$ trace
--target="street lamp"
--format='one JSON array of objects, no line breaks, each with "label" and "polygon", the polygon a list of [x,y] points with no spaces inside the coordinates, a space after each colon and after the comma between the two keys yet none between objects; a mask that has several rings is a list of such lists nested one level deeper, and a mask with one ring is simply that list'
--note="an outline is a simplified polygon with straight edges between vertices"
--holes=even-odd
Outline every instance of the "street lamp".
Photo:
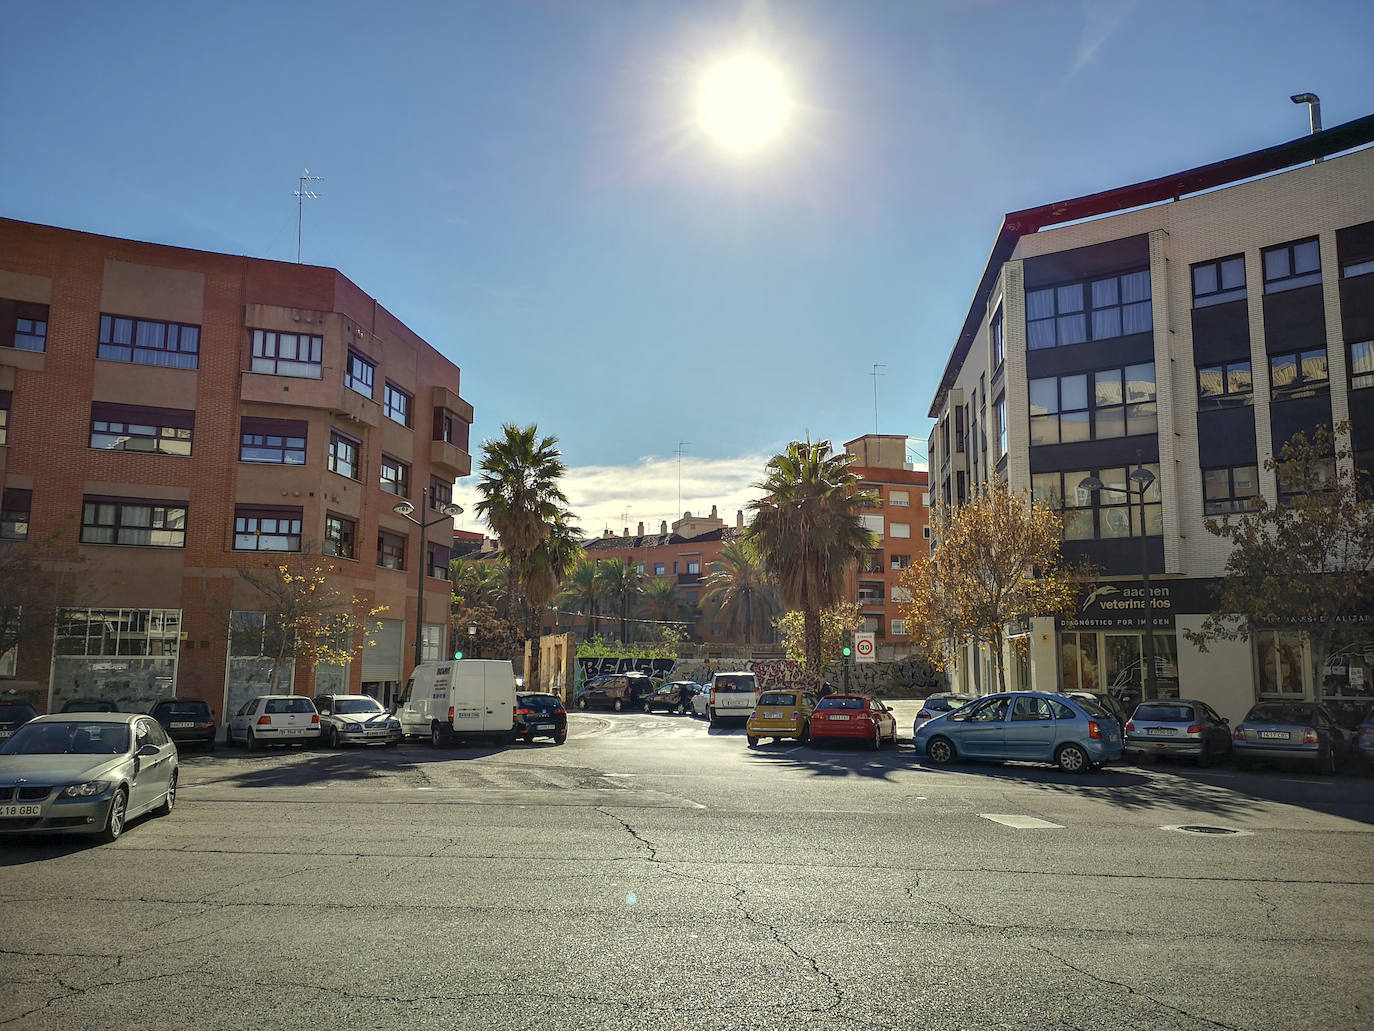
[{"label": "street lamp", "polygon": [[1131,495],[1139,495],[1140,503],[1141,561],[1142,585],[1145,603],[1143,656],[1145,664],[1145,698],[1153,698],[1157,696],[1152,614],[1152,601],[1149,582],[1150,565],[1146,524],[1146,508],[1145,495],[1156,479],[1155,475],[1143,467],[1137,454],[1138,467],[1128,475],[1128,480],[1135,485],[1134,489],[1107,487],[1098,477],[1090,475],[1080,481],[1079,488],[1095,493],[1104,490],[1127,495],[1128,515]]},{"label": "street lamp", "polygon": [[[427,557],[427,546],[426,531],[432,526],[463,513],[463,507],[446,501],[434,504],[430,494],[430,487],[421,490],[422,501],[421,518],[414,518],[415,507],[411,502],[402,500],[393,506],[393,512],[420,528],[420,546],[417,564],[418,570],[417,621],[414,649],[416,667],[422,662],[422,639],[424,596],[425,564]],[[440,513],[435,519],[423,521],[424,514],[430,510]]]},{"label": "street lamp", "polygon": [[475,643],[478,630],[475,624],[470,624],[468,628],[470,658],[477,658],[475,651]]}]

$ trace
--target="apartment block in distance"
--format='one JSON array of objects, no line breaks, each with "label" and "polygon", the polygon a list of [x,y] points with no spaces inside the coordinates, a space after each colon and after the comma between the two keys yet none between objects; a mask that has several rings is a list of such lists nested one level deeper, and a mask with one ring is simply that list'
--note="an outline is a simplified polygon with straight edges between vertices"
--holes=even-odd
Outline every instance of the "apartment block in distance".
[{"label": "apartment block in distance", "polygon": [[146,709],[158,698],[176,695],[206,699],[221,720],[270,684],[273,662],[264,652],[264,598],[238,570],[270,570],[293,552],[329,555],[337,585],[369,606],[386,606],[375,644],[346,666],[286,670],[287,691],[366,691],[387,700],[403,682],[413,661],[418,594],[423,589],[426,623],[419,631],[425,656],[437,659],[446,653],[451,522],[430,527],[431,541],[392,507],[407,498],[420,516],[426,498],[450,502],[453,480],[470,472],[469,430],[474,410],[460,395],[460,369],[335,269],[210,253],[0,219],[0,473],[4,479],[3,546],[23,547],[56,534],[81,551],[80,588],[58,615],[51,640],[21,644],[5,672],[49,711],[76,697],[108,697],[127,709]]},{"label": "apartment block in distance", "polygon": [[[1011,628],[1029,648],[1009,650],[1010,688],[1107,690],[1130,703],[1146,688],[1147,611],[1157,694],[1200,699],[1235,722],[1259,699],[1320,699],[1348,719],[1374,701],[1374,611],[1342,613],[1333,652],[1314,657],[1312,637],[1302,625],[1258,628],[1248,641],[1216,641],[1202,653],[1182,633],[1202,625],[1227,558],[1228,543],[1206,531],[1203,520],[1285,502],[1284,482],[1264,465],[1295,432],[1350,423],[1355,468],[1374,469],[1374,148],[1374,115],[1273,147],[1136,184],[1006,215],[933,401],[932,473],[939,502],[958,505],[974,484],[998,477],[1063,511],[1066,553],[1102,569],[1074,617]],[[968,644],[955,679],[960,690],[995,691],[992,655]]]}]

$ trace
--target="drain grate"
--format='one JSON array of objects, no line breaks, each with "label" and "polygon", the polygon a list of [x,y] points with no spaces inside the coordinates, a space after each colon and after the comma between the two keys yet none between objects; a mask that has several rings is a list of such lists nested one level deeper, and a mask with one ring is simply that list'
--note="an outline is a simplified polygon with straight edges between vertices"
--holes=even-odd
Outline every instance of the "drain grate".
[{"label": "drain grate", "polygon": [[1254,832],[1244,830],[1210,825],[1168,825],[1160,829],[1190,834],[1205,835],[1238,836],[1248,836]]}]

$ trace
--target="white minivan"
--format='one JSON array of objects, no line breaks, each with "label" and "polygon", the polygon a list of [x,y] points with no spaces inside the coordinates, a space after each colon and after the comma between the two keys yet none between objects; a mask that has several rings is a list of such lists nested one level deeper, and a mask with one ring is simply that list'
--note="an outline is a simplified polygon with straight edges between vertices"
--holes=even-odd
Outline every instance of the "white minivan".
[{"label": "white minivan", "polygon": [[712,725],[720,718],[748,717],[756,706],[758,697],[758,687],[755,673],[746,671],[714,673],[708,692],[707,714]]},{"label": "white minivan", "polygon": [[516,687],[511,662],[498,660],[465,659],[451,661],[422,663],[415,668],[397,705],[396,713],[404,736],[428,736],[435,747],[450,745],[456,738],[495,737],[506,743],[514,742]]}]

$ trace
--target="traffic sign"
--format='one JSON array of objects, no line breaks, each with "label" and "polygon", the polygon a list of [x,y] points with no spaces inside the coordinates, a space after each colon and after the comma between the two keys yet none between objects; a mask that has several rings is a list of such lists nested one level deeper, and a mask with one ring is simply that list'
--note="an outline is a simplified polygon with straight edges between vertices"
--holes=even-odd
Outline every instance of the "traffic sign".
[{"label": "traffic sign", "polygon": [[876,662],[875,647],[875,634],[871,632],[855,632],[853,636],[856,661],[861,662]]}]

